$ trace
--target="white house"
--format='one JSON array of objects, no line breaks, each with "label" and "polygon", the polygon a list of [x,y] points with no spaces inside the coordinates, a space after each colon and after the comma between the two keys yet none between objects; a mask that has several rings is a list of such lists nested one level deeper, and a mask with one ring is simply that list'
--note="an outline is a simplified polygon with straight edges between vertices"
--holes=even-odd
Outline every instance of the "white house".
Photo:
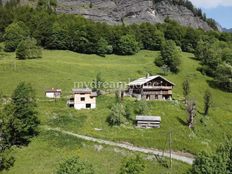
[{"label": "white house", "polygon": [[54,98],[52,99],[56,98],[60,98],[62,93],[62,90],[60,89],[55,89],[53,88],[45,91],[45,96],[48,98]]},{"label": "white house", "polygon": [[85,88],[81,89],[73,89],[72,91],[73,93],[73,97],[68,101],[68,105],[73,107],[78,110],[85,109],[95,109],[96,107],[96,100],[97,94],[96,92],[92,92],[92,90],[88,88]]}]

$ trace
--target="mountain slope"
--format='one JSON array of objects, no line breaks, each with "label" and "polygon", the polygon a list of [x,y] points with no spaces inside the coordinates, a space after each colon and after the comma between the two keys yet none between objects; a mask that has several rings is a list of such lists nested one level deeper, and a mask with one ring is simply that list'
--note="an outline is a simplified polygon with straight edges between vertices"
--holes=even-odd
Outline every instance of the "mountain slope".
[{"label": "mountain slope", "polygon": [[121,23],[129,24],[145,22],[156,23],[164,23],[165,18],[169,17],[171,19],[176,21],[181,24],[185,26],[190,26],[194,28],[201,28],[205,30],[211,30],[212,28],[204,21],[199,17],[193,14],[193,12],[186,7],[182,5],[176,5],[169,0],[156,1],[152,0],[128,0],[130,1],[124,0],[95,0],[91,2],[90,0],[58,0],[58,4],[57,11],[58,13],[62,13],[79,14],[89,19],[102,22],[106,22],[112,24],[123,24]]},{"label": "mountain slope", "polygon": [[224,33],[225,32],[229,32],[232,33],[232,28],[230,29],[223,28]]}]

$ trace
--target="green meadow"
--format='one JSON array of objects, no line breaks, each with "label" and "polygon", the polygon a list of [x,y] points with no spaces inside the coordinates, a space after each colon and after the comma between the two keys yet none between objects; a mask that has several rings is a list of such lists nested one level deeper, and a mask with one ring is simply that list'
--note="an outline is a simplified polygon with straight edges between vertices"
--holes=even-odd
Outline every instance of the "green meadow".
[{"label": "green meadow", "polygon": [[[130,122],[119,127],[111,127],[107,124],[106,119],[110,112],[110,108],[115,101],[114,94],[109,94],[97,97],[97,109],[93,110],[85,110],[77,111],[66,106],[66,101],[71,92],[75,82],[91,82],[95,78],[97,73],[101,73],[102,78],[107,82],[128,82],[128,78],[132,80],[144,76],[148,73],[154,75],[162,72],[159,68],[154,65],[155,58],[159,56],[159,52],[149,51],[141,51],[137,54],[133,56],[123,56],[109,55],[105,57],[101,57],[94,55],[90,55],[80,54],[68,51],[53,51],[43,50],[43,59],[19,61],[15,59],[15,54],[5,54],[0,57],[0,91],[5,97],[9,97],[19,82],[22,81],[30,82],[36,91],[38,100],[38,110],[41,123],[41,134],[32,140],[28,147],[14,150],[16,161],[15,166],[5,173],[22,173],[26,174],[41,173],[53,173],[59,162],[68,157],[77,154],[83,159],[91,162],[96,170],[100,174],[117,173],[121,161],[127,154],[134,155],[130,152],[105,146],[100,151],[96,150],[96,145],[71,137],[63,136],[51,131],[44,131],[42,126],[58,127],[64,130],[76,133],[119,142],[123,142],[130,143],[135,145],[163,150],[168,150],[167,142],[169,133],[172,132],[172,149],[176,151],[185,152],[196,154],[201,151],[211,152],[215,149],[217,145],[224,141],[225,136],[232,135],[232,109],[231,105],[232,99],[232,94],[224,92],[218,89],[209,86],[211,79],[197,71],[200,63],[193,59],[193,55],[188,53],[183,53],[181,57],[182,62],[179,74],[169,74],[165,77],[176,84],[173,91],[175,100],[167,102],[159,101],[154,101],[148,102],[150,115],[157,115],[161,116],[162,120],[160,129],[138,129]],[[195,118],[194,129],[189,129],[185,124],[187,118],[187,114],[183,105],[182,83],[186,77],[190,80],[191,90],[191,96],[197,103],[197,108],[198,112]],[[213,105],[207,118],[202,114],[203,110],[203,99],[204,91],[209,88],[213,95]],[[146,173],[154,173],[148,171],[158,171],[155,173],[168,173],[171,171],[154,160],[146,160]],[[55,101],[48,100],[44,96],[45,90],[53,87],[63,89],[63,94],[62,99]],[[173,166],[172,173],[186,173],[190,166],[175,161]],[[131,109],[131,117],[135,119],[136,113],[135,114],[136,103],[135,99],[127,97],[123,102]]]}]

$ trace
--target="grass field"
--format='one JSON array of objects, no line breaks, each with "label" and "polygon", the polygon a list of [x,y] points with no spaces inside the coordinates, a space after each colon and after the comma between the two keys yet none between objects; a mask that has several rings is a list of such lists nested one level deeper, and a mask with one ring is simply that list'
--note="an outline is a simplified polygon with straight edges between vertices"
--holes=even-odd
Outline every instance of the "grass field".
[{"label": "grass field", "polygon": [[[211,151],[223,140],[225,135],[232,135],[231,129],[232,125],[232,109],[231,105],[232,97],[232,93],[226,93],[217,89],[210,88],[208,83],[211,79],[203,75],[195,69],[199,66],[198,62],[192,59],[192,54],[183,53],[181,59],[182,61],[180,74],[170,74],[166,77],[176,84],[174,91],[174,98],[178,101],[168,102],[148,102],[150,109],[150,114],[155,115],[160,115],[162,118],[161,129],[144,130],[136,129],[131,123],[120,127],[109,127],[105,121],[110,111],[110,107],[114,102],[114,95],[107,95],[98,97],[97,102],[97,109],[77,111],[66,107],[66,101],[65,97],[69,96],[75,82],[85,81],[90,82],[95,78],[96,74],[100,72],[105,81],[126,82],[130,79],[135,79],[146,75],[146,73],[155,74],[159,73],[160,69],[153,64],[154,60],[159,54],[159,52],[147,51],[141,51],[137,54],[133,56],[122,56],[110,55],[104,58],[93,55],[87,55],[79,54],[68,51],[50,51],[44,50],[42,59],[21,61],[15,60],[15,54],[8,54],[0,58],[0,90],[3,95],[9,96],[13,90],[20,81],[30,82],[37,92],[39,117],[42,125],[48,125],[54,127],[60,127],[68,131],[116,141],[132,143],[139,146],[166,149],[167,135],[171,130],[173,134],[173,142],[172,146],[174,150],[189,152],[195,154],[202,150]],[[118,165],[110,171],[110,167],[100,165],[118,164],[123,157],[114,152],[111,147],[107,147],[100,154],[94,150],[93,145],[84,146],[78,147],[79,141],[70,140],[74,146],[78,146],[77,152],[65,142],[63,143],[59,137],[51,138],[47,138],[43,133],[37,138],[33,139],[32,143],[28,147],[16,151],[16,158],[22,160],[16,160],[15,167],[11,169],[8,173],[17,173],[17,171],[22,171],[19,173],[51,173],[61,158],[69,156],[75,152],[94,163],[98,170],[103,169],[97,173],[114,173],[117,169]],[[191,81],[191,95],[197,102],[198,112],[195,121],[195,127],[193,131],[183,124],[187,118],[185,111],[181,102],[183,98],[182,93],[182,83],[186,77]],[[209,87],[213,94],[214,104],[207,119],[201,114],[203,111],[203,93]],[[62,88],[64,98],[56,102],[50,101],[44,98],[44,90],[53,87]],[[130,98],[126,98],[124,103],[131,107],[132,117],[135,117],[135,107],[136,102]],[[181,163],[176,163],[175,171],[186,171],[187,167]],[[169,171],[157,164],[157,172],[166,173]],[[53,141],[58,141],[59,138],[58,146],[51,146]],[[153,162],[147,162],[148,167],[153,166]],[[30,159],[36,159],[39,163],[34,162]],[[96,132],[96,128],[103,129]]]},{"label": "grass field", "polygon": [[[130,156],[135,156],[137,153],[132,153],[128,151],[117,148],[106,146],[95,145],[75,138],[64,135],[51,131],[42,132],[37,138],[33,139],[29,147],[24,148],[15,150],[14,153],[16,157],[16,161],[14,167],[8,172],[1,172],[4,174],[17,174],[21,173],[26,174],[51,174],[55,172],[59,164],[64,160],[70,157],[75,156],[80,156],[81,160],[87,161],[93,165],[94,171],[98,174],[116,174],[120,170],[120,166],[123,159]],[[152,173],[161,174],[171,173],[178,174],[184,174],[188,171],[190,167],[186,164],[175,161],[173,161],[173,166],[172,170],[169,169],[160,164],[155,158],[154,156],[139,154],[145,161],[145,172],[143,173],[150,174],[154,174]]]}]

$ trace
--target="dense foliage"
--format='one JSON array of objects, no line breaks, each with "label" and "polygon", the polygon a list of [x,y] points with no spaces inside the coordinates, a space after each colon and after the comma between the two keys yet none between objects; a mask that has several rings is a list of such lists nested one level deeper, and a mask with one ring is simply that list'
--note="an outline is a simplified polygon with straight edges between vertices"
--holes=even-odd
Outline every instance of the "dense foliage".
[{"label": "dense foliage", "polygon": [[69,159],[68,159],[59,165],[59,166],[57,170],[56,174],[94,174],[94,171],[92,165],[91,165],[86,162],[80,160],[79,157],[73,157]]},{"label": "dense foliage", "polygon": [[114,104],[111,108],[111,112],[107,119],[107,123],[108,122],[110,126],[119,126],[124,123],[125,123],[126,119],[126,114],[127,116],[126,111],[124,105],[121,103],[118,103]]},{"label": "dense foliage", "polygon": [[156,65],[162,67],[164,65],[166,65],[172,72],[177,73],[179,70],[179,66],[181,62],[180,61],[180,55],[181,55],[179,50],[176,45],[174,41],[168,40],[169,41],[164,42],[161,47],[161,54],[159,58],[155,60]]},{"label": "dense foliage", "polygon": [[5,51],[10,51],[8,52],[15,51],[18,45],[22,40],[26,38],[29,33],[27,28],[23,22],[17,22],[9,25],[6,29],[4,36],[3,35],[5,42]]},{"label": "dense foliage", "polygon": [[37,134],[37,129],[39,122],[38,118],[37,117],[37,112],[35,111],[36,105],[35,93],[30,84],[27,84],[23,82],[21,82],[17,87],[13,93],[12,98],[12,100],[10,104],[6,105],[1,116],[1,122],[2,140],[7,144],[11,146],[16,145],[22,145],[26,144],[30,141],[30,137],[31,138]]},{"label": "dense foliage", "polygon": [[18,146],[27,145],[32,137],[38,133],[37,129],[39,122],[37,117],[37,113],[35,110],[36,104],[34,91],[31,86],[32,85],[21,82],[17,87],[13,93],[11,98],[11,102],[9,104],[5,104],[3,109],[0,114],[0,167],[0,171],[7,170],[13,165],[14,161],[14,157],[11,156],[11,152],[12,146]]},{"label": "dense foliage", "polygon": [[33,38],[28,38],[24,40],[23,40],[18,44],[16,52],[16,58],[21,59],[30,59],[41,58],[42,56],[42,52],[40,48],[40,47],[37,46],[37,41]]},{"label": "dense foliage", "polygon": [[142,174],[145,168],[144,162],[142,158],[140,156],[136,156],[135,158],[132,157],[124,159],[124,161],[122,163],[121,168],[119,173],[122,174]]},{"label": "dense foliage", "polygon": [[225,143],[218,148],[216,152],[212,154],[208,154],[204,152],[200,153],[197,157],[193,164],[193,166],[191,172],[193,174],[201,174],[205,173],[210,174],[231,174],[232,172],[232,139],[228,140]]},{"label": "dense foliage", "polygon": [[232,92],[232,61],[232,53],[231,55],[232,46],[231,42],[225,43],[227,42],[220,41],[213,39],[215,40],[207,41],[202,41],[202,40],[198,42],[198,45],[195,51],[195,55],[200,61],[202,65],[202,66],[199,70],[203,73],[204,73],[210,76],[214,77],[214,84],[223,89],[227,91]]},{"label": "dense foliage", "polygon": [[122,55],[132,55],[138,52],[139,50],[139,45],[135,38],[135,36],[131,35],[126,35],[122,36],[119,40],[119,41],[117,45],[117,53],[121,54]]}]

